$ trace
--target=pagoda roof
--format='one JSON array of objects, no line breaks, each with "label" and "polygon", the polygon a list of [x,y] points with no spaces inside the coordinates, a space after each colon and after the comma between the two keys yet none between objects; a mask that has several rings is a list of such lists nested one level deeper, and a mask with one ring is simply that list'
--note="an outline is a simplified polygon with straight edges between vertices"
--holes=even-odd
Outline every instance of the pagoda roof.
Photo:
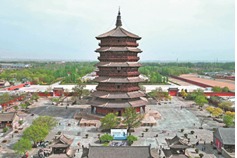
[{"label": "pagoda roof", "polygon": [[143,66],[139,63],[137,62],[100,62],[98,63],[94,66],[101,67],[138,67]]},{"label": "pagoda roof", "polygon": [[148,103],[146,99],[142,97],[139,98],[131,100],[108,100],[96,98],[90,102],[91,105],[97,107],[115,108],[119,108],[136,107],[140,107],[146,105]]},{"label": "pagoda roof", "polygon": [[138,39],[138,40],[142,38],[140,37],[139,36],[132,33],[124,29],[120,26],[117,27],[111,30],[96,37],[96,39],[98,39],[110,37],[114,37],[119,38],[128,37]]},{"label": "pagoda roof", "polygon": [[135,47],[101,47],[97,49],[96,48],[95,52],[135,52],[139,53],[142,52],[139,48]]},{"label": "pagoda roof", "polygon": [[121,78],[107,77],[98,77],[94,79],[94,81],[99,82],[114,83],[133,83],[140,82],[144,82],[145,80],[139,77],[125,77]]},{"label": "pagoda roof", "polygon": [[142,38],[140,37],[139,36],[132,33],[122,28],[121,14],[119,10],[117,17],[115,28],[111,30],[96,37],[98,39],[110,37],[121,38],[127,37],[132,38],[134,38],[138,40]]},{"label": "pagoda roof", "polygon": [[131,98],[137,98],[145,96],[145,94],[141,91],[125,92],[110,92],[100,91],[96,91],[92,93],[92,97],[93,96],[101,98],[113,99],[120,98],[128,99]]}]

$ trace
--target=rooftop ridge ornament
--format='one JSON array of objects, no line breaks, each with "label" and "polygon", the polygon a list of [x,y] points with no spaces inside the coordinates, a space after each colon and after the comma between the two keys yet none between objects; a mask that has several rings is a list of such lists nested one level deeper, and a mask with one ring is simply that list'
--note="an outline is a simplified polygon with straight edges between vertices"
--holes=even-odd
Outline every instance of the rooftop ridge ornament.
[{"label": "rooftop ridge ornament", "polygon": [[116,22],[116,27],[121,27],[122,25],[121,17],[120,13],[121,15],[120,10],[120,6],[119,9]]}]

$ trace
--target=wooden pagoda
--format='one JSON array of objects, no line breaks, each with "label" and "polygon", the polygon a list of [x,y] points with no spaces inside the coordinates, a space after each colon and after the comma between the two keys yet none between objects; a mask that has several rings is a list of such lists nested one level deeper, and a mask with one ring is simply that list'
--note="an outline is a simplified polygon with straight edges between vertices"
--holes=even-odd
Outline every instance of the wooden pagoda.
[{"label": "wooden pagoda", "polygon": [[104,115],[117,112],[120,117],[124,111],[128,107],[134,107],[136,111],[141,113],[145,112],[145,106],[147,102],[146,98],[144,98],[145,94],[140,90],[139,83],[145,81],[139,77],[140,73],[139,74],[138,68],[142,65],[138,62],[139,58],[137,55],[142,52],[138,47],[137,39],[138,41],[142,38],[122,28],[121,14],[119,10],[116,22],[116,27],[109,31],[96,37],[97,40],[100,40],[99,47],[95,52],[97,52],[101,55],[98,58],[100,62],[96,64],[98,69],[97,73],[98,77],[94,79],[98,84],[96,91],[92,93],[93,98],[91,101],[91,112],[95,114]]}]

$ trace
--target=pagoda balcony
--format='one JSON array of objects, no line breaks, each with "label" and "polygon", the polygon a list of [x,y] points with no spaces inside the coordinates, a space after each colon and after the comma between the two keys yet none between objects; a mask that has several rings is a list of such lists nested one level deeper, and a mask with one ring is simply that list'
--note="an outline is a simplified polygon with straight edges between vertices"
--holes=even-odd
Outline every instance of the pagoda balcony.
[{"label": "pagoda balcony", "polygon": [[119,57],[98,57],[98,60],[104,62],[102,61],[107,62],[109,61],[114,62],[122,62],[126,61],[135,62],[139,60],[140,58],[136,56],[121,57],[117,56]]},{"label": "pagoda balcony", "polygon": [[112,46],[116,47],[118,46],[125,47],[135,47],[139,46],[139,44],[134,42],[100,42],[98,45],[102,47],[114,47]]},{"label": "pagoda balcony", "polygon": [[116,77],[133,77],[141,75],[140,74],[138,71],[130,72],[118,72],[114,71],[110,72],[109,71],[103,72],[104,71],[99,71],[96,73],[100,76]]},{"label": "pagoda balcony", "polygon": [[122,87],[118,88],[114,87],[104,87],[98,86],[97,85],[96,90],[100,91],[115,92],[124,92],[139,91],[140,89],[140,87]]}]

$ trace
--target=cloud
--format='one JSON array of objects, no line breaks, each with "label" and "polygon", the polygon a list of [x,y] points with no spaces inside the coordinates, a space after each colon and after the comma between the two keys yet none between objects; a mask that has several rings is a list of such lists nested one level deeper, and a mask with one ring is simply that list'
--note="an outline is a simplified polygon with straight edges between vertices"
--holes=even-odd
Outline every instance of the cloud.
[{"label": "cloud", "polygon": [[183,59],[192,60],[196,58],[201,58],[205,59],[217,55],[224,59],[233,59],[234,55],[234,0],[191,0],[138,0],[109,0],[102,0],[98,1],[90,0],[36,0],[32,1],[26,0],[17,1],[13,0],[2,0],[0,7],[0,34],[5,36],[0,36],[1,46],[1,51],[8,50],[12,52],[17,52],[11,57],[20,56],[22,52],[29,53],[34,52],[37,58],[46,53],[52,59],[56,55],[49,55],[50,52],[57,52],[58,56],[68,58],[67,52],[70,52],[70,58],[79,58],[91,60],[97,60],[95,53],[93,52],[98,46],[94,37],[107,31],[115,27],[115,22],[118,9],[120,5],[122,17],[123,27],[129,31],[142,36],[139,47],[144,51],[141,55],[141,60],[158,59]]}]

